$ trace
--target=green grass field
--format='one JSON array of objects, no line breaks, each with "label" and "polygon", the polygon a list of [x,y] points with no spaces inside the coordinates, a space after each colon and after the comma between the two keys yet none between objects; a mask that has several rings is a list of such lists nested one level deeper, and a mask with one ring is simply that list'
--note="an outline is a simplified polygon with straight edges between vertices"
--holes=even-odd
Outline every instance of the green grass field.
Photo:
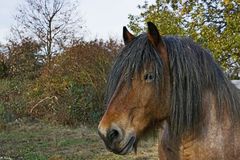
[{"label": "green grass field", "polygon": [[76,128],[72,128],[60,126],[49,125],[39,122],[35,123],[15,123],[7,125],[2,128],[0,132],[0,160],[136,160],[157,159],[157,143],[152,139],[145,142],[141,142],[139,145],[137,154],[132,153],[128,155],[123,156],[119,156],[114,154],[107,151],[103,143],[96,133],[96,129],[91,129],[84,126],[80,126]]}]

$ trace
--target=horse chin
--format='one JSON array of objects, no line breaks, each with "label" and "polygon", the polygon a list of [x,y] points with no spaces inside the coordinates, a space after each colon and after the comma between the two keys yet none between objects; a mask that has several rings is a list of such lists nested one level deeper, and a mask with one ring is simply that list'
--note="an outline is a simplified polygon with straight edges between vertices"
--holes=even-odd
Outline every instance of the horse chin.
[{"label": "horse chin", "polygon": [[125,155],[133,151],[133,150],[136,151],[137,145],[137,141],[135,136],[133,136],[124,144],[122,148],[115,150],[111,150],[113,153],[121,155]]}]

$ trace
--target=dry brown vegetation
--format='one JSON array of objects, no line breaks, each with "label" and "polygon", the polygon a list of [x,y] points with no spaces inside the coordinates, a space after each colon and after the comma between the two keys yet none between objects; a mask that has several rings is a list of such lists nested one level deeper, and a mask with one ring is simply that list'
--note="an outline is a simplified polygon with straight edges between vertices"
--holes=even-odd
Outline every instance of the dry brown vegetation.
[{"label": "dry brown vegetation", "polygon": [[[51,63],[46,63],[40,64],[40,60],[36,64],[32,59],[36,58],[34,54],[36,50],[31,49],[32,44],[29,41],[10,47],[8,52],[9,56],[4,57],[3,63],[6,68],[4,76],[0,81],[1,85],[0,86],[0,113],[2,121],[10,121],[23,116],[28,116],[35,117],[46,120],[52,123],[71,125],[82,124],[96,124],[104,109],[103,102],[106,79],[109,70],[113,59],[121,46],[116,41],[110,40],[106,42],[99,40],[88,42],[79,42],[70,47],[65,48],[64,52],[54,57]],[[28,65],[25,63],[30,63],[33,65]],[[30,73],[29,68],[33,68]],[[12,118],[5,118],[10,116]],[[14,48],[19,48],[18,50]]]},{"label": "dry brown vegetation", "polygon": [[55,126],[43,123],[36,120],[23,118],[24,119],[19,119],[13,123],[9,124],[5,127],[5,130],[0,132],[0,145],[1,143],[0,152],[0,156],[6,159],[21,160],[65,160],[138,160],[157,159],[157,144],[153,141],[157,139],[149,139],[148,141],[140,142],[137,154],[132,153],[124,156],[119,156],[107,151],[103,143],[98,136],[96,132],[96,129],[87,127],[81,125],[75,128],[66,127],[62,126]]}]

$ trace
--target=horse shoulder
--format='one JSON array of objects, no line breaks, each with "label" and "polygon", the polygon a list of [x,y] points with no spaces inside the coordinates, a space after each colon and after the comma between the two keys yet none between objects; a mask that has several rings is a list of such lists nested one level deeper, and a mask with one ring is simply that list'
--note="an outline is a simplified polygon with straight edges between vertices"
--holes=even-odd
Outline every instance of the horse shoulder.
[{"label": "horse shoulder", "polygon": [[[214,160],[216,159],[221,160],[233,160],[240,159],[239,155],[240,147],[240,133],[239,135],[240,129],[234,126],[231,121],[225,109],[220,121],[217,117],[216,113],[216,98],[211,92],[207,91],[205,94],[203,101],[203,105],[206,115],[204,120],[204,126],[200,135],[194,138],[191,134],[185,134],[188,136],[183,136],[180,146],[180,160]],[[227,108],[227,106],[223,106],[221,107]]]},{"label": "horse shoulder", "polygon": [[220,122],[216,115],[216,104],[214,96],[210,92],[205,94],[205,97],[203,101],[203,105],[208,108],[205,119],[205,123],[201,135],[196,137],[189,133],[183,135],[181,139],[175,139],[169,136],[169,130],[167,122],[161,130],[163,130],[160,134],[159,149],[158,147],[159,153],[159,159],[162,160],[217,160],[215,159],[222,160],[240,160],[240,128],[232,124],[229,118],[225,112],[222,122],[221,120]]}]

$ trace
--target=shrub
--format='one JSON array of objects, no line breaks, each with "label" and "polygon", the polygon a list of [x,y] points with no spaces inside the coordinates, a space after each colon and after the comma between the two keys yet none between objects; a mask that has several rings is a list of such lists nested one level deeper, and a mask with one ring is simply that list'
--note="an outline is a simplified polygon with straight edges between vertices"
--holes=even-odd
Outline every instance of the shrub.
[{"label": "shrub", "polygon": [[0,46],[0,78],[5,78],[7,75],[8,70],[6,62],[7,56],[6,56],[4,51],[5,49],[5,47],[4,46]]},{"label": "shrub", "polygon": [[41,66],[39,62],[37,54],[40,52],[40,46],[38,43],[34,41],[30,38],[25,38],[20,42],[16,42],[10,41],[7,45],[8,50],[6,53],[8,56],[5,65],[7,65],[8,72],[8,76],[15,78],[17,77],[26,79],[33,79],[38,75],[38,71]]},{"label": "shrub", "polygon": [[25,93],[27,87],[29,83],[29,81],[20,81],[16,79],[0,79],[0,120],[6,122],[10,122],[15,120],[16,118],[21,117],[26,115],[26,111],[27,101]]},{"label": "shrub", "polygon": [[122,46],[112,40],[105,42],[96,40],[89,42],[83,42],[76,44],[70,48],[66,48],[64,52],[53,59],[52,63],[45,66],[41,71],[41,75],[28,90],[28,98],[31,103],[29,103],[28,111],[31,115],[49,120],[55,122],[63,124],[91,123],[92,124],[99,120],[100,115],[103,113],[103,104],[104,90],[107,74],[110,68],[113,58],[118,50]]}]

